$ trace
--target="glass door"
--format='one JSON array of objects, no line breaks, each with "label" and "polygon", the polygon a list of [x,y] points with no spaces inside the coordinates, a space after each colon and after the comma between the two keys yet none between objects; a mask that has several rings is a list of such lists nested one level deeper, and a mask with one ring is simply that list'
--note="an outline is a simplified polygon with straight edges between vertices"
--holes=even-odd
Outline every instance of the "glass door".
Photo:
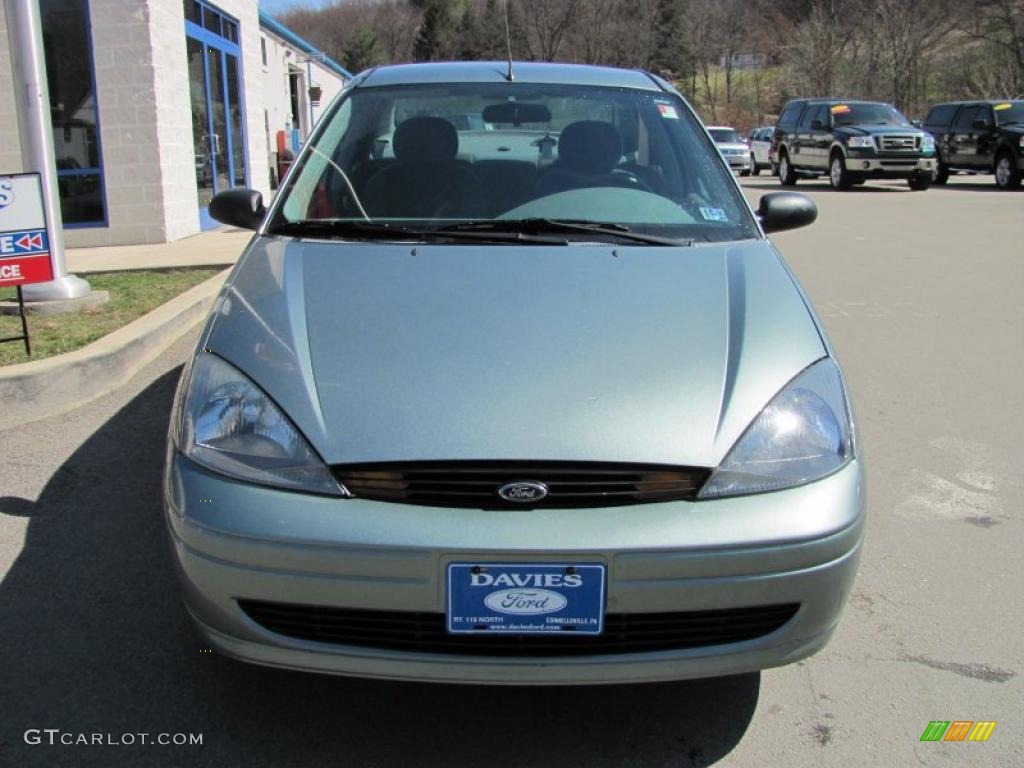
[{"label": "glass door", "polygon": [[211,7],[193,0],[186,0],[186,36],[196,177],[201,228],[205,230],[219,225],[208,216],[209,201],[219,192],[236,186],[245,186],[247,174],[244,128],[237,40],[237,24]]}]

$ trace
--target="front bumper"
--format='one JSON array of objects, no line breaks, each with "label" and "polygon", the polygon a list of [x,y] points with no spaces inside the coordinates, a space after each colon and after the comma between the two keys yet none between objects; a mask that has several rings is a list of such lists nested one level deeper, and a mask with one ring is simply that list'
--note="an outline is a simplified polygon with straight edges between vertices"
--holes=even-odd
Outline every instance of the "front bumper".
[{"label": "front bumper", "polygon": [[750,158],[749,153],[741,155],[723,155],[731,170],[750,170]]},{"label": "front bumper", "polygon": [[846,160],[846,169],[851,174],[876,178],[907,178],[918,173],[934,173],[937,169],[936,156],[914,157],[907,157],[879,155],[872,153],[859,154],[851,150]]},{"label": "front bumper", "polygon": [[[501,512],[437,508],[307,496],[233,482],[203,470],[178,454],[171,454],[166,474],[165,507],[177,566],[190,612],[209,643],[230,656],[270,666],[379,678],[474,683],[545,684],[642,682],[735,674],[794,662],[817,651],[829,640],[854,579],[864,524],[864,492],[861,468],[856,461],[829,478],[789,491],[698,503],[678,502],[622,507]],[[607,569],[607,611],[621,613],[704,610],[796,603],[801,607],[792,619],[770,634],[740,643],[665,651],[552,658],[484,657],[374,649],[301,640],[272,632],[251,619],[237,604],[244,599],[344,608],[443,613],[445,602],[444,566],[454,560],[488,562],[603,562]]]}]

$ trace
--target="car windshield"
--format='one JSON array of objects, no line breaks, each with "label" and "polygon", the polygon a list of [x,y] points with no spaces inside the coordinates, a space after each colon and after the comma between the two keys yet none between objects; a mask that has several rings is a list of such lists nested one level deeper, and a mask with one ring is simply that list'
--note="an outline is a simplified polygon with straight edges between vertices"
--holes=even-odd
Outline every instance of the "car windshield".
[{"label": "car windshield", "polygon": [[865,103],[852,103],[848,104],[838,104],[831,107],[833,125],[877,124],[911,127],[910,121],[895,108],[887,104]]},{"label": "car windshield", "polygon": [[456,242],[478,239],[506,242],[630,241],[647,244],[747,239],[758,236],[750,211],[695,117],[678,97],[665,91],[518,82],[507,83],[445,83],[353,88],[331,108],[276,204],[266,232],[298,236],[370,239],[434,239],[443,236]]},{"label": "car windshield", "polygon": [[1024,101],[1016,101],[1014,102],[1006,102],[998,104],[993,107],[998,125],[1024,125]]},{"label": "car windshield", "polygon": [[740,141],[740,136],[736,130],[729,128],[710,128],[709,132],[716,143],[736,143]]}]

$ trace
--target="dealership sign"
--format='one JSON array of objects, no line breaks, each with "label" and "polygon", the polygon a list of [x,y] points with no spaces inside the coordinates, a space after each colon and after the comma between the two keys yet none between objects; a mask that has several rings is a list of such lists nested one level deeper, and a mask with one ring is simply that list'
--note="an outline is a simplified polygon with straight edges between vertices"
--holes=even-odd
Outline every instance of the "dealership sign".
[{"label": "dealership sign", "polygon": [[4,176],[0,176],[0,287],[52,281],[54,275],[50,249],[50,239],[47,231],[40,178],[38,174],[31,173]]}]

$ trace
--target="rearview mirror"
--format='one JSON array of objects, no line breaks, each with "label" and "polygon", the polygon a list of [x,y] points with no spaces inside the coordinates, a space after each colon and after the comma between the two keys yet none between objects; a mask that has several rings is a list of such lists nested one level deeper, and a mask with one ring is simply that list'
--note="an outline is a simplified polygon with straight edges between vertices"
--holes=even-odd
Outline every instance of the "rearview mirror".
[{"label": "rearview mirror", "polygon": [[485,123],[510,124],[517,127],[524,123],[547,123],[553,118],[547,105],[532,103],[506,102],[504,103],[488,105],[482,112],[482,117]]},{"label": "rearview mirror", "polygon": [[793,192],[777,192],[766,194],[761,198],[757,214],[766,233],[778,232],[802,227],[812,223],[816,220],[818,213],[815,203],[805,195]]},{"label": "rearview mirror", "polygon": [[243,188],[237,188],[220,192],[212,198],[208,211],[210,216],[221,223],[246,229],[257,230],[262,222],[266,212],[261,193],[255,190]]}]

